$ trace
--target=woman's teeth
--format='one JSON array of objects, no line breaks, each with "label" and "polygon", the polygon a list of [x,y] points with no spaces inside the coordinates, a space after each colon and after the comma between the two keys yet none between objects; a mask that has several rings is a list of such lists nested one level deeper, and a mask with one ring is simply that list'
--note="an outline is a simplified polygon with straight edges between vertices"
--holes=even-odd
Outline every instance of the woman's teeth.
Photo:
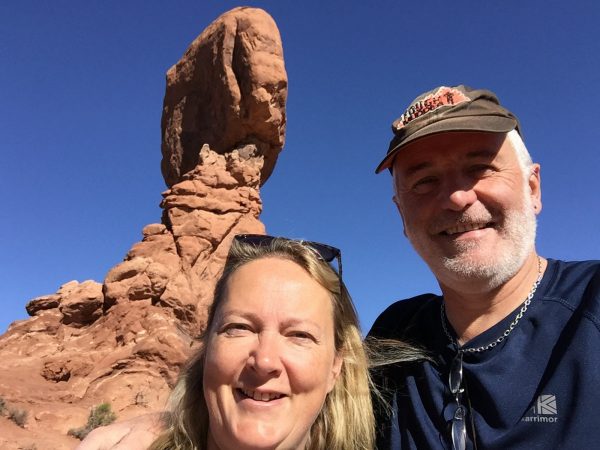
[{"label": "woman's teeth", "polygon": [[239,389],[245,396],[253,399],[257,401],[264,401],[264,402],[280,398],[284,395],[279,393],[269,392],[261,392],[254,390]]}]

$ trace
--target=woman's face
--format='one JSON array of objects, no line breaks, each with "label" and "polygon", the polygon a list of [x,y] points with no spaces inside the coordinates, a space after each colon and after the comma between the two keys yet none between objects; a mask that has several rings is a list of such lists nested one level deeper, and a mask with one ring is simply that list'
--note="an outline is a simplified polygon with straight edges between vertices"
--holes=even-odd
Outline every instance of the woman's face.
[{"label": "woman's face", "polygon": [[328,292],[297,264],[291,261],[273,257],[266,257],[243,265],[230,276],[223,301],[216,313],[208,338],[203,383],[205,397],[209,413],[208,449],[291,449],[304,448],[310,428],[320,411],[339,374],[342,362],[335,350],[332,302]]}]

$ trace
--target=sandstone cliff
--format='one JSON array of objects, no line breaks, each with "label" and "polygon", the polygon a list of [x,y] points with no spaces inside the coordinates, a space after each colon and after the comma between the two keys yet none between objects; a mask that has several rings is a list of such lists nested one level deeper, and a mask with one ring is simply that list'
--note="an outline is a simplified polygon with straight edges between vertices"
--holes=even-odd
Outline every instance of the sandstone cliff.
[{"label": "sandstone cliff", "polygon": [[32,299],[26,306],[30,319],[13,323],[0,339],[0,397],[12,408],[27,411],[27,420],[22,428],[4,416],[0,417],[0,448],[72,449],[79,441],[67,435],[68,430],[85,424],[91,407],[107,401],[121,419],[162,408],[181,366],[194,349],[195,337],[203,330],[214,284],[221,271],[232,236],[238,233],[263,233],[264,225],[258,220],[262,207],[259,189],[272,172],[285,140],[287,81],[279,32],[271,17],[260,9],[237,8],[219,17],[189,46],[181,60],[168,71],[162,118],[162,172],[168,188],[163,194],[161,222],[145,226],[142,241],[134,244],[121,262],[110,270],[102,284],[91,281],[65,283],[56,293]]}]

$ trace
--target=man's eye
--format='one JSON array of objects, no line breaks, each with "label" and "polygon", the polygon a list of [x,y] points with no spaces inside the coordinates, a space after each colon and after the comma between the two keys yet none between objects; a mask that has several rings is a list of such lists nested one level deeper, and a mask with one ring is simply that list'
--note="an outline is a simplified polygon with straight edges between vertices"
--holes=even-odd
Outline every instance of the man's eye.
[{"label": "man's eye", "polygon": [[492,166],[485,164],[478,164],[470,167],[469,170],[470,173],[481,176],[490,173],[492,173],[494,170]]},{"label": "man's eye", "polygon": [[420,179],[414,183],[411,188],[412,191],[418,194],[424,194],[432,191],[437,183],[437,177],[428,176]]}]

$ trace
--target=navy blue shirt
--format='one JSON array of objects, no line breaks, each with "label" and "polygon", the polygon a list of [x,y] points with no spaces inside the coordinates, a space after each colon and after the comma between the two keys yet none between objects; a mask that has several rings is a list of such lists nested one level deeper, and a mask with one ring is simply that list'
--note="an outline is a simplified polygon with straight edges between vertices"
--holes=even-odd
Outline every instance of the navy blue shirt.
[{"label": "navy blue shirt", "polygon": [[[465,390],[462,401],[471,413],[467,418],[467,448],[490,449],[579,449],[600,448],[600,261],[566,262],[549,259],[547,269],[527,311],[508,337],[496,347],[484,352],[464,355],[463,386]],[[440,312],[441,296],[427,294],[394,303],[377,319],[370,332],[369,336],[404,340],[427,350],[433,361],[389,365],[377,370],[374,377],[389,407],[376,407],[378,430],[378,449],[451,449],[449,422],[455,409],[448,385],[449,366],[457,351],[443,331]],[[484,346],[493,341],[507,329],[519,311],[520,307],[502,321],[467,343],[466,348]]]}]

